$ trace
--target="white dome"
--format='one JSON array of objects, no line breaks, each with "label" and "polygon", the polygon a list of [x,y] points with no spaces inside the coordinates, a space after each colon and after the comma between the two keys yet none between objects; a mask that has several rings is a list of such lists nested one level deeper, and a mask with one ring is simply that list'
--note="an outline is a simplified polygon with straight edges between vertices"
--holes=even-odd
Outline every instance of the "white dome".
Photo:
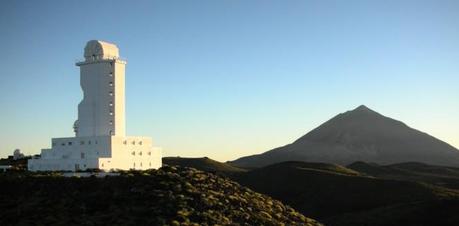
[{"label": "white dome", "polygon": [[119,51],[118,47],[114,44],[98,40],[90,40],[92,41],[88,41],[84,50],[84,57],[87,58],[95,57],[100,58],[118,58],[119,56]]}]

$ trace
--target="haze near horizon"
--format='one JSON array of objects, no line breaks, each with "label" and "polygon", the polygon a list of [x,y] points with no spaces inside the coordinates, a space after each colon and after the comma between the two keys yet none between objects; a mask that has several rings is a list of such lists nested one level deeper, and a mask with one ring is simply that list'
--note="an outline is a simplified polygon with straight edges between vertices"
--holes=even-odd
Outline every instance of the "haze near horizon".
[{"label": "haze near horizon", "polygon": [[0,48],[4,51],[0,56],[0,65],[3,69],[0,78],[1,132],[0,157],[4,157],[19,147],[25,154],[38,154],[41,148],[50,147],[49,137],[73,136],[72,125],[77,115],[77,105],[82,99],[78,68],[74,65],[75,60],[83,57],[82,49],[88,40],[101,39],[116,43],[120,49],[120,55],[127,59],[126,78],[126,113],[127,133],[133,135],[142,134],[154,137],[156,144],[163,147],[165,156],[207,156],[213,159],[224,161],[262,152],[290,143],[339,113],[351,110],[362,104],[386,116],[402,121],[411,127],[429,134],[459,148],[459,63],[459,3],[455,1],[259,1],[204,1],[200,4],[174,1],[162,2],[139,1],[135,4],[115,1],[73,2],[44,1],[40,2],[10,1],[4,2],[0,8]]}]

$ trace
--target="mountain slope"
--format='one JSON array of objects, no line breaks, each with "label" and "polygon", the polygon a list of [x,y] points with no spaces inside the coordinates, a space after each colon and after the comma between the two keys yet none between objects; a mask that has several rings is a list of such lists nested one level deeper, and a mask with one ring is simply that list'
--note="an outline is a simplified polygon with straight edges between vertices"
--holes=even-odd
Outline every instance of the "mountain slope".
[{"label": "mountain slope", "polygon": [[430,165],[422,163],[411,162],[386,165],[379,165],[374,163],[370,164],[362,162],[356,162],[347,166],[347,167],[356,171],[362,174],[380,178],[390,179],[411,181],[428,183],[439,186],[455,189],[459,189],[459,168],[442,166]]},{"label": "mountain slope", "polygon": [[234,182],[211,173],[202,172],[192,168],[172,167],[167,166],[157,170],[122,172],[120,176],[113,176],[102,178],[68,178],[60,176],[37,174],[0,174],[0,225],[218,225],[321,225],[316,221],[306,217],[280,202],[269,197],[255,192]]},{"label": "mountain slope", "polygon": [[172,157],[165,157],[161,159],[164,164],[171,166],[175,166],[190,167],[195,168],[199,170],[225,175],[242,172],[246,170],[239,168],[235,167],[228,164],[216,161],[206,157],[198,158],[194,158]]},{"label": "mountain slope", "polygon": [[[388,221],[392,220],[396,223],[397,219],[376,210],[386,207],[394,212],[403,211],[410,216],[411,225],[420,225],[421,221],[415,220],[415,211],[427,208],[429,203],[445,200],[458,200],[459,191],[416,182],[381,179],[365,176],[341,173],[345,167],[340,167],[338,171],[334,170],[335,166],[323,167],[318,169],[328,168],[333,170],[320,170],[310,167],[311,163],[283,162],[236,175],[232,178],[245,186],[283,201],[301,212],[320,220],[331,225],[360,225],[356,224],[338,223],[344,220],[348,222],[358,221],[360,217],[367,216],[362,212],[373,210],[372,214],[377,213]],[[374,218],[368,218],[364,225],[375,225],[382,219]],[[348,169],[343,171],[354,172]],[[423,203],[422,207],[417,205]],[[457,209],[459,205],[455,204]]]},{"label": "mountain slope", "polygon": [[428,163],[436,165],[459,166],[459,151],[450,145],[427,134],[411,128],[399,121],[384,116],[362,105],[354,110],[343,113],[336,116],[292,143],[258,155],[244,157],[231,162],[232,165],[243,167],[259,167],[268,165],[273,163],[293,160],[298,161],[335,163],[345,165],[358,161],[373,162],[381,164],[388,164],[411,161]]},{"label": "mountain slope", "polygon": [[359,212],[348,213],[327,219],[324,223],[329,226],[350,226],[361,225],[382,226],[393,225],[416,226],[456,226],[459,222],[459,216],[456,214],[459,210],[459,199],[453,199],[451,200],[434,200],[409,203],[399,204],[372,209]]}]

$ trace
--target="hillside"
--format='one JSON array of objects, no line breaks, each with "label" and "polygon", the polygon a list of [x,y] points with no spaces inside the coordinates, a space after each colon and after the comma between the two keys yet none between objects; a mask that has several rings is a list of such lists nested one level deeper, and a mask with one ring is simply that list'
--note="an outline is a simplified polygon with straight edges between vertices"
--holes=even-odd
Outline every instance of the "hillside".
[{"label": "hillside", "polygon": [[211,173],[202,172],[192,168],[174,167],[167,166],[158,170],[121,172],[121,175],[102,178],[68,178],[53,174],[9,173],[0,174],[0,225],[217,225],[321,225],[317,222],[306,217],[280,202],[241,186],[234,182]]},{"label": "hillside", "polygon": [[298,161],[287,161],[289,162],[284,162],[271,165],[265,168],[273,169],[277,169],[292,168],[311,171],[328,173],[333,174],[343,175],[347,175],[356,176],[361,174],[358,172],[340,165],[335,164],[321,163],[302,162]]},{"label": "hillside", "polygon": [[459,217],[457,213],[459,210],[459,199],[454,199],[452,200],[434,200],[409,203],[397,204],[378,208],[359,212],[346,213],[338,216],[327,219],[324,223],[330,226],[351,226],[360,225],[377,226],[398,225],[402,225],[406,226],[410,225],[415,226],[455,226],[459,224]]},{"label": "hillside", "polygon": [[[414,225],[422,225],[420,221],[413,219],[415,213],[420,208],[417,204],[439,202],[443,200],[456,200],[459,196],[459,191],[453,190],[431,185],[406,181],[383,179],[360,175],[353,170],[333,165],[327,166],[323,164],[318,168],[310,167],[316,164],[292,162],[284,162],[253,170],[246,173],[239,174],[233,178],[243,185],[262,193],[283,201],[298,210],[331,225],[354,225],[345,222],[356,222],[363,216],[363,212],[390,207],[399,211],[405,211]],[[377,213],[386,220],[396,222],[393,216],[387,214],[383,211]],[[369,217],[364,225],[371,225],[379,223],[378,217],[373,218]],[[407,209],[404,207],[416,205],[416,208]],[[458,209],[459,205],[455,205],[455,209]],[[332,170],[322,170],[327,168]],[[355,172],[350,174],[345,172]],[[444,217],[453,217],[448,215]]]},{"label": "hillside", "polygon": [[323,162],[344,165],[350,164],[356,161],[373,162],[380,164],[391,164],[403,162],[421,162],[436,165],[459,166],[459,150],[446,143],[427,134],[411,128],[399,121],[384,116],[362,105],[356,109],[338,115],[318,127],[292,143],[258,155],[254,155],[240,158],[229,163],[235,166],[252,168],[266,166],[274,163],[288,161]]},{"label": "hillside", "polygon": [[430,165],[422,163],[411,162],[385,165],[380,165],[373,163],[371,164],[363,162],[356,162],[347,166],[347,167],[361,173],[362,174],[380,178],[411,181],[423,182],[454,189],[459,189],[459,168],[442,166]]},{"label": "hillside", "polygon": [[246,170],[232,166],[228,164],[216,161],[206,157],[198,158],[193,158],[173,157],[163,157],[162,160],[163,164],[174,166],[190,167],[195,168],[202,171],[211,172],[223,175],[227,175],[246,171]]}]

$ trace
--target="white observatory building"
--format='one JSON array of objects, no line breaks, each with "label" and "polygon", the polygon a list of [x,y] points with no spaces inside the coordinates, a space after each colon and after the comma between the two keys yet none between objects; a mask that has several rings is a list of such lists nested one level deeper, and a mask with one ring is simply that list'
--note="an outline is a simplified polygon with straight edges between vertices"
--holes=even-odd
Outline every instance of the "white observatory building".
[{"label": "white observatory building", "polygon": [[152,139],[148,137],[126,136],[125,131],[125,69],[126,61],[119,58],[119,50],[116,45],[98,40],[92,40],[87,43],[84,52],[84,60],[75,64],[80,67],[80,82],[84,96],[78,107],[78,118],[73,125],[75,137],[61,138],[53,138],[51,149],[42,149],[40,158],[30,159],[27,166],[30,171],[76,171],[90,169],[99,169],[103,170],[120,169],[124,170],[133,169],[140,170],[161,167],[161,149],[153,146]]}]

